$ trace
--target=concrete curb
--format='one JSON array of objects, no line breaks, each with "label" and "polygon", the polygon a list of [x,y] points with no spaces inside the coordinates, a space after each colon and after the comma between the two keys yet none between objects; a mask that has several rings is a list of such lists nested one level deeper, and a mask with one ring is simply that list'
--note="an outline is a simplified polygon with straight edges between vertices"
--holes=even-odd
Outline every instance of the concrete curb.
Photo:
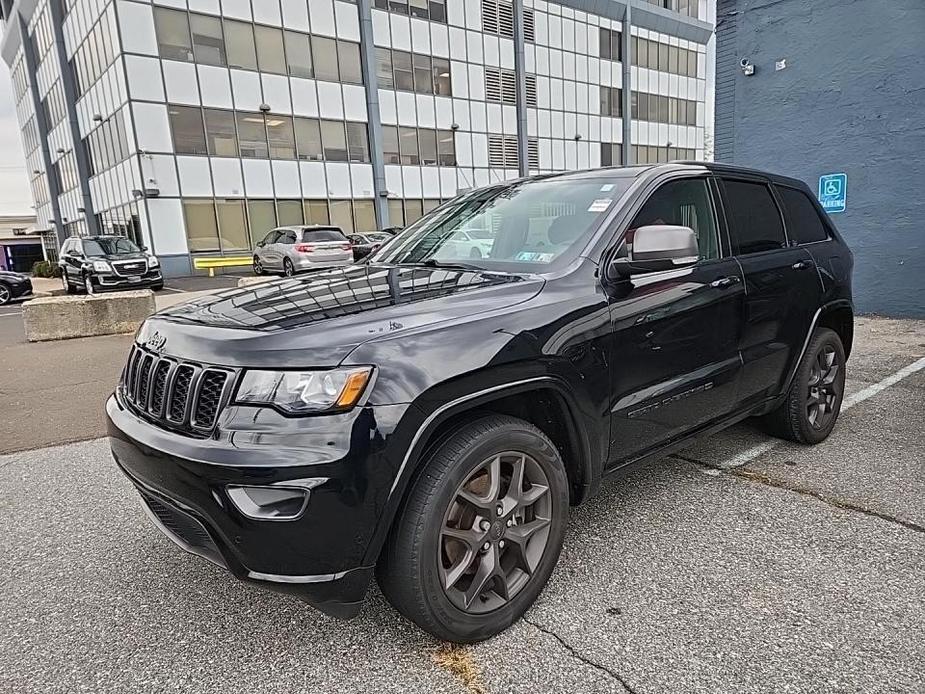
[{"label": "concrete curb", "polygon": [[270,275],[271,276],[256,276],[239,278],[237,286],[240,288],[251,286],[268,282],[276,279],[280,279],[279,277]]},{"label": "concrete curb", "polygon": [[87,296],[53,296],[36,298],[24,303],[22,309],[23,320],[27,341],[32,342],[58,340],[82,337],[129,333],[134,332],[146,318],[156,311],[154,294],[148,289]]}]

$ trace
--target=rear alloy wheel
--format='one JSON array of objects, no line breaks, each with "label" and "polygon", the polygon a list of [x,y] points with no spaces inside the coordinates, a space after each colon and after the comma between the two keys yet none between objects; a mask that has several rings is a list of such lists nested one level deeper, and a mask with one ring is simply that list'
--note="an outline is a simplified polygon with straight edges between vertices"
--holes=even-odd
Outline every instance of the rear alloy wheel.
[{"label": "rear alloy wheel", "polygon": [[507,416],[493,415],[480,418],[456,430],[433,454],[418,477],[395,524],[377,572],[382,592],[401,613],[437,638],[457,642],[478,642],[501,632],[522,616],[544,587],[558,559],[566,526],[568,506],[568,482],[560,454],[542,431],[527,422]]},{"label": "rear alloy wheel", "polygon": [[10,302],[12,298],[12,294],[10,288],[6,284],[0,283],[0,306],[6,305]]},{"label": "rear alloy wheel", "polygon": [[295,274],[295,270],[293,264],[287,257],[284,261],[283,268],[285,277],[293,277]]},{"label": "rear alloy wheel", "polygon": [[826,439],[833,429],[839,415],[844,394],[846,361],[843,346],[839,335],[826,327],[816,330],[798,367],[790,389],[783,403],[764,419],[771,433],[780,437],[804,444],[816,444]]}]

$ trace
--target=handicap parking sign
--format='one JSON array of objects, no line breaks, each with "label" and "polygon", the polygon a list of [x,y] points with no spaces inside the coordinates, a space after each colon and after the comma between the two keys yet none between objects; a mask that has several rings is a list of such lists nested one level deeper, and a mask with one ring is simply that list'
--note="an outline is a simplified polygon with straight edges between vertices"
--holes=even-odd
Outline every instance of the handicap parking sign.
[{"label": "handicap parking sign", "polygon": [[847,176],[845,173],[824,174],[819,178],[818,199],[825,210],[829,213],[844,212],[846,209],[847,187]]}]

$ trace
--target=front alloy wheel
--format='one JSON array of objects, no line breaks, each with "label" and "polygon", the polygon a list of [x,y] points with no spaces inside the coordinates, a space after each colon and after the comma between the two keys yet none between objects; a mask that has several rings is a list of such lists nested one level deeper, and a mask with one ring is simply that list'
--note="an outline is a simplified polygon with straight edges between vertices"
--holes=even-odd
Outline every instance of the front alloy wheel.
[{"label": "front alloy wheel", "polygon": [[476,415],[442,440],[418,471],[395,522],[376,571],[383,594],[405,616],[439,639],[470,644],[498,634],[520,618],[541,593],[558,559],[566,527],[569,498],[567,475],[558,450],[544,433],[530,423],[507,415]]},{"label": "front alloy wheel", "polygon": [[84,288],[87,295],[91,295],[95,294],[95,289],[90,275],[85,273],[84,278]]},{"label": "front alloy wheel", "polygon": [[0,282],[0,306],[6,305],[11,300],[12,296],[11,290],[4,284]]},{"label": "front alloy wheel", "polygon": [[485,460],[457,489],[444,517],[438,559],[444,590],[452,603],[464,611],[478,615],[496,609],[511,600],[529,581],[545,551],[549,539],[551,504],[548,479],[541,466],[525,453],[508,451]]}]

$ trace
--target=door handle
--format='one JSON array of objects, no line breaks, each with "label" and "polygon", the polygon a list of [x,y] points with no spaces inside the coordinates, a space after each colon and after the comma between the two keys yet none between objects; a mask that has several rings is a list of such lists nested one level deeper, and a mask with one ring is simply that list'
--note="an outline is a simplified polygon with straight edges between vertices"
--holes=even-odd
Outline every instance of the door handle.
[{"label": "door handle", "polygon": [[813,267],[814,262],[810,260],[804,260],[796,262],[792,265],[792,269],[797,270],[807,269]]},{"label": "door handle", "polygon": [[726,288],[739,283],[741,280],[739,276],[734,275],[720,278],[710,283],[710,286],[714,288]]}]

